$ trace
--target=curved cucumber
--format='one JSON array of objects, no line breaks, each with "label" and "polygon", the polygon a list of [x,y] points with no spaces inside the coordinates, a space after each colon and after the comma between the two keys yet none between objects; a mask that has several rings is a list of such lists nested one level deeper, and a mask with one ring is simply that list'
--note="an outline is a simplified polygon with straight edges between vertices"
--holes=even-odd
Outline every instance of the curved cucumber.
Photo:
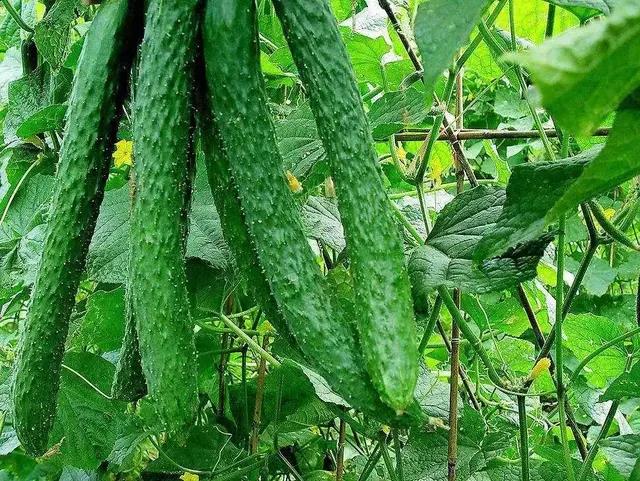
[{"label": "curved cucumber", "polygon": [[232,251],[239,270],[247,276],[248,286],[257,303],[261,306],[271,324],[275,327],[282,338],[293,348],[297,347],[295,340],[287,324],[283,318],[272,295],[270,287],[259,265],[255,246],[248,230],[244,213],[238,198],[238,191],[234,180],[230,174],[230,168],[218,130],[212,117],[204,112],[201,116],[202,140],[202,145],[209,183],[216,207],[219,214],[224,238]]},{"label": "curved cucumber", "polygon": [[333,296],[315,261],[304,233],[297,207],[287,184],[280,155],[277,148],[274,130],[268,110],[259,64],[259,49],[254,0],[208,0],[203,29],[207,81],[210,101],[227,155],[217,156],[218,167],[214,173],[218,183],[226,183],[232,174],[240,205],[228,209],[243,209],[246,228],[256,249],[258,261],[274,299],[304,355],[327,380],[334,390],[346,398],[354,407],[388,419],[395,414],[380,401],[359,356],[360,351],[351,324],[336,309]]},{"label": "curved cucumber", "polygon": [[183,245],[185,197],[189,182],[188,166],[191,153],[191,107],[190,103],[191,73],[195,47],[197,0],[174,2],[154,0],[149,5],[140,57],[140,67],[134,109],[133,125],[136,190],[131,218],[130,280],[142,366],[148,389],[160,418],[170,433],[177,432],[194,422],[198,403],[194,338],[188,303]]},{"label": "curved cucumber", "polygon": [[132,293],[131,288],[127,286],[125,294],[125,330],[119,359],[115,371],[111,392],[112,397],[123,401],[134,402],[138,400],[147,394],[147,387],[142,368],[138,343],[138,337],[132,303]]},{"label": "curved cucumber", "polygon": [[110,157],[118,124],[121,104],[126,94],[128,74],[141,29],[141,18],[136,3],[128,0],[106,0],[101,6],[86,37],[69,103],[65,134],[61,151],[55,191],[40,264],[27,317],[20,337],[13,390],[15,426],[19,438],[26,451],[34,455],[41,455],[47,448],[48,436],[54,422],[61,367],[69,318],[75,302],[75,296],[85,263],[87,251],[94,229],[111,161]]},{"label": "curved cucumber", "polygon": [[344,227],[353,278],[357,312],[356,319],[368,371],[383,400],[394,409],[401,411],[412,401],[418,373],[418,359],[410,284],[404,258],[401,235],[393,218],[377,167],[375,149],[351,64],[328,0],[273,0],[295,62],[308,93],[320,136],[325,147],[336,189],[339,209]]},{"label": "curved cucumber", "polygon": [[[111,395],[116,399],[128,402],[135,402],[147,394],[147,387],[142,368],[139,349],[137,332],[133,308],[133,299],[131,287],[131,283],[127,282],[125,294],[125,329],[118,362],[115,369],[111,390]],[[135,197],[135,175],[131,172],[129,182],[131,208]]]}]

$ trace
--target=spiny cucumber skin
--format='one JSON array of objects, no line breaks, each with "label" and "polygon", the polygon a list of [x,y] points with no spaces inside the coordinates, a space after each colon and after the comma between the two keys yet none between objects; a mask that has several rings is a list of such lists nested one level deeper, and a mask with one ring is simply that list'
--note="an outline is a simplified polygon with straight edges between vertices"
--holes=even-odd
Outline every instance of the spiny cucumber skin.
[{"label": "spiny cucumber skin", "polygon": [[[133,298],[131,288],[131,283],[127,282],[125,294],[125,329],[119,357],[115,370],[111,390],[111,394],[114,399],[130,402],[134,402],[140,399],[146,395],[148,391],[142,369],[138,341],[138,337],[133,308]],[[131,171],[129,180],[130,202],[130,209],[133,205],[133,201],[135,197],[135,175]]]},{"label": "spiny cucumber skin", "polygon": [[344,226],[358,312],[356,320],[369,373],[383,400],[398,412],[404,410],[412,401],[418,373],[418,359],[410,284],[404,258],[402,240],[391,213],[376,164],[376,153],[350,61],[328,1],[324,0],[273,0],[294,59],[307,90],[319,133],[325,147],[336,189],[339,209]]},{"label": "spiny cucumber skin", "polygon": [[125,294],[125,330],[119,359],[117,363],[111,390],[112,397],[119,400],[130,402],[134,402],[144,397],[147,393],[147,387],[142,368],[138,343],[138,337],[132,303],[132,295],[130,287],[127,287]]},{"label": "spiny cucumber skin", "polygon": [[150,1],[140,55],[140,67],[134,107],[134,164],[136,190],[131,219],[131,241],[130,278],[142,366],[149,392],[159,416],[169,433],[176,433],[191,425],[196,415],[198,398],[193,328],[189,311],[183,248],[185,195],[189,182],[188,165],[190,153],[191,107],[190,103],[191,73],[196,37],[197,0],[169,1]]},{"label": "spiny cucumber skin", "polygon": [[125,95],[129,68],[140,31],[141,18],[134,3],[127,0],[108,0],[102,4],[86,37],[69,103],[65,133],[60,155],[56,185],[40,264],[27,317],[21,330],[13,387],[14,425],[22,446],[32,455],[44,454],[55,417],[61,366],[70,315],[74,306],[77,288],[84,268],[88,247],[93,233],[109,170],[111,154],[118,124],[120,107]]},{"label": "spiny cucumber skin", "polygon": [[[334,297],[316,265],[301,224],[297,207],[285,179],[282,162],[276,143],[274,130],[268,111],[259,64],[259,53],[254,4],[252,0],[208,0],[203,25],[206,71],[210,100],[227,154],[221,158],[227,161],[236,186],[240,204],[261,268],[268,281],[270,290],[300,349],[313,366],[325,377],[332,387],[356,408],[386,419],[394,418],[394,412],[381,402],[359,357],[360,349],[348,319],[336,310]],[[219,171],[227,170],[220,165]]]},{"label": "spiny cucumber skin", "polygon": [[260,268],[256,250],[250,235],[238,196],[238,192],[233,178],[230,173],[230,166],[214,119],[204,112],[201,116],[202,144],[209,183],[221,224],[225,240],[232,250],[238,269],[246,275],[248,286],[253,296],[264,311],[269,321],[277,330],[280,336],[293,348],[297,347],[295,340],[288,326],[278,308],[273,297],[267,280]]}]

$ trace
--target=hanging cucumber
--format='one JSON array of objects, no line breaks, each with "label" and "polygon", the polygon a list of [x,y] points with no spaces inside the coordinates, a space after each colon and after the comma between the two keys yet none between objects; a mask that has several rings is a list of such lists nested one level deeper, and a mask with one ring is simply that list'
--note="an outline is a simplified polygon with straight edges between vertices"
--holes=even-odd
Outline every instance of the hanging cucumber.
[{"label": "hanging cucumber", "polygon": [[125,330],[119,359],[117,363],[110,395],[116,399],[129,402],[135,402],[147,394],[147,387],[142,368],[138,342],[138,338],[133,310],[133,303],[131,287],[127,286],[125,293]]},{"label": "hanging cucumber", "polygon": [[402,411],[412,400],[417,378],[418,360],[410,285],[405,263],[401,236],[392,215],[376,163],[377,157],[351,64],[328,0],[274,0],[276,11],[308,96],[325,149],[336,188],[339,209],[344,227],[353,278],[357,312],[356,320],[368,371],[383,400],[394,409]]},{"label": "hanging cucumber", "polygon": [[148,389],[160,418],[170,433],[178,432],[193,422],[198,404],[194,338],[188,303],[183,245],[186,202],[184,193],[189,191],[189,159],[191,155],[191,70],[195,53],[197,0],[174,2],[154,0],[149,5],[140,57],[140,67],[133,116],[134,149],[136,189],[131,219],[130,281],[142,366]]},{"label": "hanging cucumber", "polygon": [[[133,300],[131,284],[128,280],[125,292],[125,329],[119,357],[115,370],[111,390],[112,398],[128,402],[134,402],[147,395],[147,387],[142,368],[139,350],[138,338],[133,309]],[[129,180],[130,202],[131,210],[135,196],[135,175],[131,170]],[[132,75],[132,79],[135,83],[136,77]]]},{"label": "hanging cucumber", "polygon": [[214,120],[206,113],[202,113],[201,117],[202,145],[209,183],[221,224],[224,237],[232,252],[238,268],[247,277],[247,284],[254,298],[260,305],[270,322],[277,330],[280,336],[293,348],[297,347],[295,340],[281,314],[273,298],[270,287],[259,265],[254,244],[247,229],[246,220],[239,201],[237,188],[229,170],[229,164]]},{"label": "hanging cucumber", "polygon": [[[295,202],[289,189],[276,143],[274,129],[269,114],[259,65],[259,49],[254,2],[250,0],[209,0],[205,11],[203,33],[208,93],[226,153],[216,157],[217,167],[209,172],[217,185],[235,186],[240,206],[229,201],[225,208],[229,214],[244,212],[244,225],[234,226],[246,240],[250,237],[242,230],[247,230],[253,243],[262,275],[266,277],[272,295],[306,359],[325,377],[332,387],[355,407],[389,420],[394,417],[394,413],[381,402],[364,368],[350,318],[337,310],[330,286],[322,276],[306,239]],[[227,199],[236,199],[235,195],[229,195]]]},{"label": "hanging cucumber", "polygon": [[20,440],[27,453],[40,456],[47,448],[48,436],[54,422],[61,367],[70,314],[74,306],[76,292],[84,267],[88,248],[94,229],[108,173],[122,102],[126,94],[128,73],[140,35],[142,22],[137,3],[126,0],[107,0],[102,4],[86,36],[69,103],[65,133],[60,155],[56,184],[41,260],[33,289],[31,303],[20,336],[13,389],[14,425]]}]

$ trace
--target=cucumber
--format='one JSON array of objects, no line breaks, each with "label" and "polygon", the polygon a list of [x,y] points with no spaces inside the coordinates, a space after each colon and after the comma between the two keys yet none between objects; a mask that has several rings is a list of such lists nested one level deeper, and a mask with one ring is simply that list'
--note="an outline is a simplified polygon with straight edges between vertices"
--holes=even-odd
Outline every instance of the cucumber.
[{"label": "cucumber", "polygon": [[324,145],[335,186],[351,264],[357,312],[357,325],[368,371],[384,402],[399,412],[412,402],[418,372],[418,356],[410,284],[404,258],[401,234],[392,215],[377,167],[377,156],[351,64],[328,0],[274,0],[274,5],[295,62],[307,92],[316,121],[319,135]]},{"label": "cucumber", "polygon": [[[201,143],[210,187],[219,216],[225,241],[232,251],[237,267],[246,277],[248,286],[254,299],[261,306],[269,321],[277,330],[281,338],[286,341],[289,346],[296,349],[297,345],[288,325],[283,318],[272,295],[268,282],[260,268],[255,246],[250,236],[246,223],[246,219],[239,201],[237,188],[229,170],[229,165],[219,133],[212,116],[207,114],[208,107],[204,107],[200,117],[202,130]],[[201,103],[206,104],[206,99]]]},{"label": "cucumber", "polygon": [[13,394],[14,424],[18,437],[26,451],[33,455],[42,455],[47,447],[48,437],[54,421],[61,366],[70,315],[75,303],[75,297],[103,195],[122,103],[126,94],[128,73],[141,32],[141,14],[136,3],[125,0],[106,0],[101,6],[87,34],[69,102],[65,134],[61,150],[55,189],[40,263],[27,316],[21,330],[14,376]]},{"label": "cucumber", "polygon": [[[268,289],[306,359],[330,384],[332,388],[356,408],[390,421],[396,414],[381,402],[364,367],[354,331],[345,312],[338,310],[330,286],[322,275],[305,236],[295,201],[287,183],[281,158],[277,148],[274,129],[268,110],[259,63],[259,49],[254,0],[208,0],[204,17],[203,40],[209,101],[226,152],[209,160],[212,183],[229,189],[220,213],[226,234],[247,238],[243,252],[247,250],[250,242],[254,246],[260,271],[268,282]],[[235,233],[230,231],[227,216],[243,220],[243,225],[235,224]],[[204,136],[211,136],[213,132],[204,132]]]},{"label": "cucumber", "polygon": [[[131,283],[127,282],[125,293],[125,329],[119,357],[114,374],[111,390],[111,396],[116,399],[128,402],[134,402],[145,396],[148,392],[142,369],[138,343],[138,338],[133,309],[133,299],[131,287]],[[131,203],[130,208],[131,210],[135,196],[135,175],[131,171],[129,181],[130,199]]]},{"label": "cucumber", "polygon": [[197,28],[198,0],[185,0],[178,2],[152,0],[148,7],[144,38],[140,53],[140,67],[133,112],[133,125],[136,190],[131,217],[130,281],[142,366],[149,392],[160,419],[169,433],[177,433],[193,423],[198,406],[198,398],[193,327],[189,312],[183,244],[186,202],[184,193],[189,191],[189,168],[191,152],[191,110],[192,64],[194,57]]},{"label": "cucumber", "polygon": [[132,304],[133,303],[131,287],[127,286],[125,293],[125,331],[119,358],[116,368],[111,389],[111,394],[113,398],[124,401],[130,402],[134,402],[147,395],[147,387],[142,368],[138,342],[138,338]]}]

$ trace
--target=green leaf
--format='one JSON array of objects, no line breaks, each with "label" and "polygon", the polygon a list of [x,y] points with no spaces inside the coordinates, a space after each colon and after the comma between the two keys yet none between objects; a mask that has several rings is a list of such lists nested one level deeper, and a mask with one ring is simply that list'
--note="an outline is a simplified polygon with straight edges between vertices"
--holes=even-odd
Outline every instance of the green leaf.
[{"label": "green leaf", "polygon": [[[61,385],[58,397],[58,411],[51,439],[55,444],[61,442],[59,458],[64,464],[88,470],[96,469],[110,453],[118,432],[123,422],[126,403],[107,399],[76,374],[63,368]],[[64,364],[75,370],[104,393],[109,391],[114,369],[113,365],[95,354],[85,353],[68,353],[64,359]]]},{"label": "green leaf", "polygon": [[[598,257],[594,257],[589,265],[581,285],[589,295],[602,296],[607,293],[609,286],[616,280],[616,270],[610,267],[609,263],[603,259]],[[579,261],[570,258],[566,260],[566,269],[573,273],[578,271]]]},{"label": "green leaf", "polygon": [[610,13],[615,3],[613,0],[544,0],[550,3],[566,9],[574,14],[582,21],[588,20],[588,19],[601,13],[606,14]]},{"label": "green leaf", "polygon": [[379,140],[383,140],[406,127],[420,122],[426,117],[429,111],[425,103],[423,94],[413,88],[400,91],[395,91],[386,93],[372,104],[368,114],[370,125],[374,139]]},{"label": "green leaf", "polygon": [[[18,48],[14,47],[5,52],[4,57],[0,63],[0,104],[5,104],[8,100],[9,96],[8,91],[9,84],[14,81],[19,79],[22,75],[22,60]],[[9,21],[14,24],[16,23],[10,18]]]},{"label": "green leaf", "polygon": [[[203,426],[195,426],[190,430],[186,443],[170,440],[162,448],[170,458],[183,466],[187,466],[194,469],[209,470],[215,471],[220,470],[233,463],[241,460],[247,456],[230,441],[232,434],[227,432],[222,426]],[[164,456],[160,456],[157,460],[151,463],[146,469],[150,472],[175,471],[175,465],[171,464]]]},{"label": "green leaf", "polygon": [[[128,268],[130,194],[129,187],[127,185],[106,192],[102,204],[89,250],[87,261],[87,273],[90,278],[97,281],[109,283],[126,283]],[[206,173],[203,168],[197,170],[190,216],[190,231],[187,243],[187,256],[201,259],[209,263],[212,268],[225,270],[230,267],[231,258],[228,247],[224,241],[218,215],[205,177]]]},{"label": "green leaf", "polygon": [[629,478],[640,456],[640,434],[628,434],[607,438],[601,442],[601,449],[611,464],[615,467],[618,472],[626,478]]},{"label": "green leaf", "polygon": [[431,103],[430,98],[437,80],[444,70],[449,67],[457,50],[466,43],[474,27],[480,20],[487,1],[483,0],[430,0],[419,5],[415,21],[415,38],[422,58],[424,71],[423,79],[428,92],[427,104]]},{"label": "green leaf", "polygon": [[498,187],[480,186],[460,194],[442,210],[424,245],[417,248],[412,252],[409,262],[409,271],[414,293],[414,299],[419,305],[432,290],[440,286],[461,288],[469,293],[479,293],[505,289],[525,280],[535,277],[537,264],[549,240],[545,237],[520,246],[506,253],[502,256],[490,259],[480,264],[474,263],[473,254],[482,236],[491,231],[502,210],[506,192]]},{"label": "green leaf", "polygon": [[69,50],[69,35],[71,23],[76,17],[76,13],[80,15],[87,8],[80,0],[57,0],[41,21],[36,24],[34,35],[34,40],[39,52],[55,71],[61,66]]},{"label": "green leaf", "polygon": [[22,125],[26,121],[41,110],[49,105],[48,99],[50,88],[50,78],[47,69],[39,66],[37,69],[25,76],[10,83],[8,89],[8,108],[3,129],[5,142],[18,141],[17,131]]},{"label": "green leaf", "polygon": [[[436,373],[431,372],[421,363],[418,379],[415,392],[415,396],[423,411],[427,416],[448,419],[449,409],[449,384],[439,379]],[[458,405],[459,412],[463,404],[460,398]]]},{"label": "green leaf", "polygon": [[377,85],[384,85],[382,58],[390,49],[383,38],[371,38],[354,32],[348,28],[341,28],[342,37],[346,45],[349,56],[355,71],[356,78],[358,82],[365,82]]},{"label": "green leaf", "polygon": [[[622,334],[620,327],[615,323],[607,318],[584,313],[575,315],[569,314],[563,323],[563,331],[566,338],[566,345],[580,362],[598,348]],[[617,377],[623,372],[626,361],[626,355],[622,343],[604,351],[589,362],[582,372],[591,385],[598,388],[603,387],[613,378]]]},{"label": "green leaf", "polygon": [[[402,452],[404,475],[405,481],[445,481],[447,477],[447,436],[440,432],[428,432],[417,428],[411,430],[408,442]],[[466,479],[474,472],[483,467],[482,457],[477,455],[479,451],[478,447],[466,444],[464,439],[459,439],[457,466],[457,473],[458,479]]]},{"label": "green leaf", "polygon": [[53,104],[39,110],[23,121],[16,131],[16,135],[24,139],[34,135],[49,131],[63,129],[67,105],[57,104]]},{"label": "green leaf", "polygon": [[600,401],[617,400],[628,397],[632,398],[637,397],[640,392],[640,363],[636,363],[629,372],[625,372],[613,381],[606,390],[600,397]]},{"label": "green leaf", "polygon": [[346,246],[343,227],[340,220],[340,216],[337,205],[333,200],[324,197],[310,196],[302,208],[302,213],[301,217],[308,237],[321,242],[335,250],[339,254]]},{"label": "green leaf", "polygon": [[59,479],[59,481],[99,481],[100,479],[97,471],[93,470],[89,470],[81,469],[70,466],[65,466],[63,469]]},{"label": "green leaf", "polygon": [[189,233],[187,244],[186,256],[203,259],[216,269],[226,270],[231,267],[231,254],[223,236],[219,217],[208,182],[204,162],[198,162],[192,197],[192,205],[190,214]]},{"label": "green leaf", "polygon": [[120,287],[110,291],[97,290],[91,294],[87,300],[87,308],[84,316],[79,322],[79,326],[71,333],[68,343],[80,350],[85,350],[92,347],[102,353],[114,351],[120,347],[124,331],[124,289]]},{"label": "green leaf", "polygon": [[20,446],[20,442],[15,431],[12,427],[7,427],[5,426],[0,435],[0,456],[5,456],[11,453]]},{"label": "green leaf", "polygon": [[284,168],[289,171],[303,182],[316,171],[328,173],[328,168],[326,164],[326,155],[321,141],[318,135],[314,117],[308,103],[303,103],[284,119],[275,123],[279,149],[283,157]]},{"label": "green leaf", "polygon": [[127,278],[128,266],[129,220],[130,204],[129,189],[127,185],[123,187],[106,192],[101,207],[93,237],[90,245],[87,260],[87,273],[89,278],[100,282],[125,284]]},{"label": "green leaf", "polygon": [[570,186],[558,201],[549,214],[551,218],[555,217],[570,208],[600,193],[606,192],[634,177],[640,173],[640,159],[635,151],[640,141],[640,91],[638,91],[636,100],[629,99],[619,110],[611,132],[606,144],[599,154],[585,169],[578,179]]},{"label": "green leaf", "polygon": [[[2,46],[2,50],[5,51],[13,47],[20,47],[20,29],[17,23],[8,13],[6,13],[0,25],[0,45]],[[22,5],[22,0],[16,0],[11,3],[16,11],[16,12],[20,13]]]},{"label": "green leaf", "polygon": [[518,54],[513,57],[530,71],[535,84],[541,92],[543,103],[561,127],[575,135],[588,135],[598,127],[603,119],[640,85],[640,0],[629,0],[617,3],[611,16],[590,23],[584,27],[570,30],[525,53]]},{"label": "green leaf", "polygon": [[492,229],[486,232],[479,243],[473,256],[477,260],[482,260],[499,254],[520,243],[527,242],[539,237],[552,219],[549,213],[568,188],[582,173],[586,166],[600,152],[597,147],[572,158],[549,162],[526,163],[514,167],[507,187],[504,207]]}]

